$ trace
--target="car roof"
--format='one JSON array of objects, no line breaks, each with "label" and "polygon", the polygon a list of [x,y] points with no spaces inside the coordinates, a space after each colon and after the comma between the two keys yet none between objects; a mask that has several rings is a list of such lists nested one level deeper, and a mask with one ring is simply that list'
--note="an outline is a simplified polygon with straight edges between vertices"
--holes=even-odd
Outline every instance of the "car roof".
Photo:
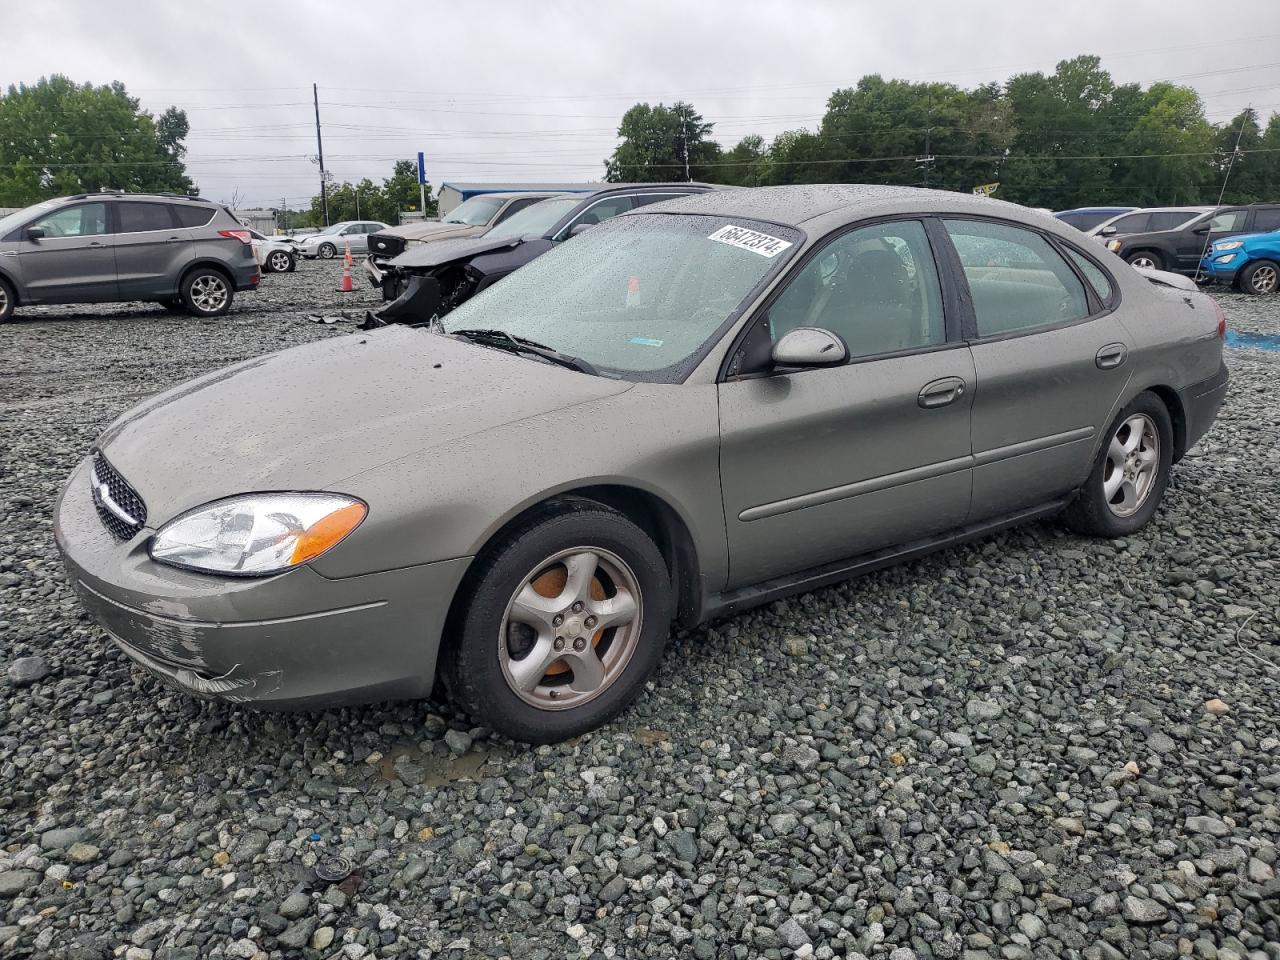
[{"label": "car roof", "polygon": [[807,184],[715,191],[649,205],[623,215],[632,216],[668,212],[741,217],[796,227],[812,223],[816,233],[823,233],[840,224],[882,215],[898,215],[914,213],[966,213],[994,216],[1051,228],[1068,237],[1074,229],[1051,216],[1017,204],[963,193],[899,186],[848,184]]},{"label": "car roof", "polygon": [[1082,214],[1105,213],[1110,212],[1120,214],[1118,213],[1132,212],[1140,208],[1129,206],[1099,206],[1097,207],[1090,207],[1074,208],[1055,212],[1053,215],[1057,217],[1066,214]]},{"label": "car roof", "polygon": [[62,198],[57,198],[65,202],[75,202],[89,199],[118,200],[144,199],[151,200],[162,200],[166,202],[184,202],[206,204],[217,204],[205,198],[166,192],[137,192],[115,191],[100,191],[92,193],[84,193]]}]

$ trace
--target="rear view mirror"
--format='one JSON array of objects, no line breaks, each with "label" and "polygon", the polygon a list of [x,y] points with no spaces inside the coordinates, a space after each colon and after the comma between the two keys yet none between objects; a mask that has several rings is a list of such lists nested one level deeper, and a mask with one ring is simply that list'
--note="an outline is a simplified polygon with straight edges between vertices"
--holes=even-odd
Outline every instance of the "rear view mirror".
[{"label": "rear view mirror", "polygon": [[849,354],[847,346],[840,336],[828,330],[814,327],[799,327],[789,331],[773,345],[772,360],[775,366],[804,368],[834,366],[846,362]]},{"label": "rear view mirror", "polygon": [[42,239],[46,236],[46,232],[43,228],[37,227],[31,227],[26,230],[26,238],[32,241],[38,241]]},{"label": "rear view mirror", "polygon": [[576,236],[590,229],[595,224],[585,223],[580,223],[571,228],[569,236],[571,237]]}]

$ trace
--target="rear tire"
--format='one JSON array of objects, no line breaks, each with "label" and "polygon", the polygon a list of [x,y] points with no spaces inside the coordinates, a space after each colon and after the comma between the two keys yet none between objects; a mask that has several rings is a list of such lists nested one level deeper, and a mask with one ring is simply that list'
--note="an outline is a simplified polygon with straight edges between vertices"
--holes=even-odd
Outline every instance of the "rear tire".
[{"label": "rear tire", "polygon": [[478,559],[469,577],[465,602],[455,611],[446,634],[454,639],[441,654],[441,673],[452,700],[476,720],[511,738],[532,743],[554,743],[598,727],[617,715],[637,697],[660,660],[672,617],[671,580],[663,557],[650,537],[622,514],[590,501],[569,501],[535,514],[520,523]]},{"label": "rear tire", "polygon": [[1161,270],[1165,269],[1163,259],[1159,253],[1144,250],[1133,253],[1126,258],[1127,262],[1136,267],[1146,269]]},{"label": "rear tire", "polygon": [[1163,401],[1152,392],[1143,392],[1122,410],[1107,432],[1090,475],[1065,512],[1066,523],[1074,532],[1097,537],[1114,538],[1130,535],[1148,523],[1158,507],[1167,486],[1173,458],[1173,433],[1170,415]]},{"label": "rear tire", "polygon": [[1244,292],[1257,295],[1264,295],[1275,294],[1280,287],[1280,264],[1269,260],[1258,260],[1247,265],[1239,273],[1239,288]]},{"label": "rear tire", "polygon": [[224,274],[212,268],[196,268],[184,277],[181,287],[181,298],[188,312],[198,317],[209,318],[221,316],[228,312],[233,301],[234,293],[231,282]]},{"label": "rear tire", "polygon": [[271,252],[266,258],[264,267],[267,271],[276,273],[285,272],[292,272],[296,265],[294,256],[290,253],[280,250]]},{"label": "rear tire", "polygon": [[7,281],[0,279],[0,323],[4,323],[11,320],[13,316],[16,303],[16,296],[12,287]]}]

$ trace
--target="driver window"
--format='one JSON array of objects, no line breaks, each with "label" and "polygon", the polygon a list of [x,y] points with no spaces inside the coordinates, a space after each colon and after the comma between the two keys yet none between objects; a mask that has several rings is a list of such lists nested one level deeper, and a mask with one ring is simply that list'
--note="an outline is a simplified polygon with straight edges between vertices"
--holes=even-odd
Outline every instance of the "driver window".
[{"label": "driver window", "polygon": [[106,205],[102,203],[89,203],[62,209],[29,225],[29,228],[44,229],[46,238],[92,236],[108,234]]},{"label": "driver window", "polygon": [[605,221],[632,208],[632,197],[624,195],[603,200],[591,206],[570,224],[568,231],[581,224],[594,225]]},{"label": "driver window", "polygon": [[851,357],[869,356],[940,344],[945,341],[941,292],[932,252],[924,227],[918,220],[874,225],[847,233],[825,246],[793,279],[769,311],[770,334],[774,343],[790,330],[799,327],[820,327],[839,334],[847,343]]},{"label": "driver window", "polygon": [[1222,232],[1243,229],[1247,211],[1233,211],[1215,216],[1210,223],[1210,232]]}]

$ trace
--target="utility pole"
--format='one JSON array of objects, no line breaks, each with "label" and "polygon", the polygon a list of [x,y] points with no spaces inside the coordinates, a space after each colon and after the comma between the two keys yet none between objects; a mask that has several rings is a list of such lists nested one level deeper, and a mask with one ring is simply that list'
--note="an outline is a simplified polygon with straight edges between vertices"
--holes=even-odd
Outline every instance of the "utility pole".
[{"label": "utility pole", "polygon": [[288,220],[287,197],[282,197],[281,211],[282,213],[282,228],[284,233],[288,234]]},{"label": "utility pole", "polygon": [[687,134],[687,117],[682,113],[681,120],[682,142],[684,165],[684,169],[686,182],[691,182],[691,178],[689,164],[689,156]]},{"label": "utility pole", "polygon": [[927,103],[924,156],[922,160],[923,168],[923,187],[928,189],[930,180],[930,173],[934,158],[931,153],[931,132],[932,128],[931,115],[931,91]]},{"label": "utility pole", "polygon": [[361,220],[360,211],[360,204],[359,185],[357,184],[354,191],[355,195],[356,219]]},{"label": "utility pole", "polygon": [[313,82],[313,99],[315,110],[316,130],[321,189],[322,207],[324,226],[329,226],[329,214],[327,198],[327,178],[324,164],[320,117],[318,102],[318,85]]}]

